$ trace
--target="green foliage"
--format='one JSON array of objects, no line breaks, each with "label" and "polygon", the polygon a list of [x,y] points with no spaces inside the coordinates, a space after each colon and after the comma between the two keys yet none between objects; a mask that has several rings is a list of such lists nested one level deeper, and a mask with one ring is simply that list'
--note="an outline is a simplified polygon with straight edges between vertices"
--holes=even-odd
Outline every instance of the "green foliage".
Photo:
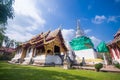
[{"label": "green foliage", "polygon": [[120,69],[120,64],[117,62],[115,63],[114,64],[115,67]]},{"label": "green foliage", "polygon": [[16,47],[19,46],[20,42],[18,42],[9,38],[6,36],[4,37],[5,47],[10,48]]},{"label": "green foliage", "polygon": [[95,64],[95,68],[98,72],[103,66],[103,64],[101,63],[97,63],[99,64]]},{"label": "green foliage", "polygon": [[0,60],[11,60],[13,58],[14,54],[12,53],[3,53],[1,54],[0,52]]},{"label": "green foliage", "polygon": [[80,66],[83,66],[83,63],[81,61]]},{"label": "green foliage", "polygon": [[21,42],[19,42],[15,41],[15,47],[17,47],[21,44],[23,43]]},{"label": "green foliage", "polygon": [[15,0],[0,0],[0,24],[1,24],[5,25],[7,22],[7,20],[13,18],[15,16],[13,15],[14,11],[12,5],[14,1]]},{"label": "green foliage", "polygon": [[6,28],[4,27],[0,27],[0,48],[2,45],[3,41],[5,37],[5,34],[4,36]]},{"label": "green foliage", "polygon": [[6,62],[0,61],[0,80],[120,80],[120,73],[112,73],[100,72],[98,73],[94,71],[86,70],[77,70],[79,69],[75,70],[77,69],[64,70],[63,68],[59,67],[45,67],[29,66],[29,65],[27,66],[15,64],[10,64]]},{"label": "green foliage", "polygon": [[14,11],[12,5],[14,1],[15,0],[0,0],[0,48],[2,45],[3,41],[5,37],[5,30],[6,30],[5,26],[7,23],[8,18],[9,19],[13,19],[14,15]]},{"label": "green foliage", "polygon": [[12,40],[6,36],[4,39],[5,45],[5,47],[9,48],[14,46],[15,41],[13,40]]}]

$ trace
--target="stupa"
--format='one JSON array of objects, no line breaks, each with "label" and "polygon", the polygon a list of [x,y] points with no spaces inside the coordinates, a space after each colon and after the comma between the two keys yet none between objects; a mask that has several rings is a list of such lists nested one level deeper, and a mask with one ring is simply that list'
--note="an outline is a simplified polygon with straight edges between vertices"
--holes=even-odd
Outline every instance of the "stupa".
[{"label": "stupa", "polygon": [[83,30],[80,28],[80,23],[78,19],[77,23],[77,27],[75,39],[74,37],[69,43],[76,56],[76,59],[77,63],[83,62],[81,61],[84,59],[86,63],[91,64],[95,64],[96,62],[97,57],[97,53],[94,48],[94,44],[92,42],[90,38],[85,35]]}]

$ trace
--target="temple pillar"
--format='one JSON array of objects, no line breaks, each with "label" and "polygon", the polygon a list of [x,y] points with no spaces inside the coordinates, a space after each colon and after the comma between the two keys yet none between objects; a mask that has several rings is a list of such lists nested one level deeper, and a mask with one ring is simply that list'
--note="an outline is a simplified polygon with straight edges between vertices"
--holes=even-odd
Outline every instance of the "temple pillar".
[{"label": "temple pillar", "polygon": [[112,53],[112,48],[113,47],[109,46],[108,47],[110,51],[110,54],[112,58],[113,59],[114,59],[113,52]]},{"label": "temple pillar", "polygon": [[119,57],[118,52],[116,48],[114,49],[118,60]]},{"label": "temple pillar", "polygon": [[118,59],[117,58],[114,48],[112,48],[112,52],[114,57],[114,59]]},{"label": "temple pillar", "polygon": [[120,59],[120,52],[118,48],[116,48],[116,50],[118,54],[118,58]]},{"label": "temple pillar", "polygon": [[33,52],[32,57],[34,57],[36,52],[36,48],[33,48]]},{"label": "temple pillar", "polygon": [[20,61],[20,63],[22,63],[27,51],[28,50],[24,47],[22,47],[22,51]]}]

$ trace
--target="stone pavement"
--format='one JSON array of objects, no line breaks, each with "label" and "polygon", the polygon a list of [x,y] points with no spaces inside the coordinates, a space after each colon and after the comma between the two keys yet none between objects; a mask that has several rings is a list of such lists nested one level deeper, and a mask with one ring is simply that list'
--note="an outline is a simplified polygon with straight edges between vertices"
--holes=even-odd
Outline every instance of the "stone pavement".
[{"label": "stone pavement", "polygon": [[101,71],[108,72],[119,72],[120,74],[120,69],[117,68],[112,65],[108,65],[108,66],[102,68]]},{"label": "stone pavement", "polygon": [[[117,68],[112,65],[107,65],[109,66],[105,66],[99,71],[106,72],[115,72],[120,73],[120,69]],[[82,66],[73,66],[73,68],[80,69],[88,70],[92,70],[95,71],[95,67],[84,66],[80,67]]]}]

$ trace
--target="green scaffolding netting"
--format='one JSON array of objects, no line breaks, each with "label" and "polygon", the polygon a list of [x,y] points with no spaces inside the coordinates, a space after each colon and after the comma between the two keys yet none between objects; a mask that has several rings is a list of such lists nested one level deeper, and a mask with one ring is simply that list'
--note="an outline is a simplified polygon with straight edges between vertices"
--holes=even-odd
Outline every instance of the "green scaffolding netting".
[{"label": "green scaffolding netting", "polygon": [[69,42],[72,49],[75,50],[80,50],[87,49],[95,47],[94,46],[90,38],[89,38],[85,36],[80,36],[82,37],[75,38],[70,42]]},{"label": "green scaffolding netting", "polygon": [[109,52],[108,48],[105,43],[106,42],[101,42],[97,47],[97,51],[101,53],[105,52]]}]

